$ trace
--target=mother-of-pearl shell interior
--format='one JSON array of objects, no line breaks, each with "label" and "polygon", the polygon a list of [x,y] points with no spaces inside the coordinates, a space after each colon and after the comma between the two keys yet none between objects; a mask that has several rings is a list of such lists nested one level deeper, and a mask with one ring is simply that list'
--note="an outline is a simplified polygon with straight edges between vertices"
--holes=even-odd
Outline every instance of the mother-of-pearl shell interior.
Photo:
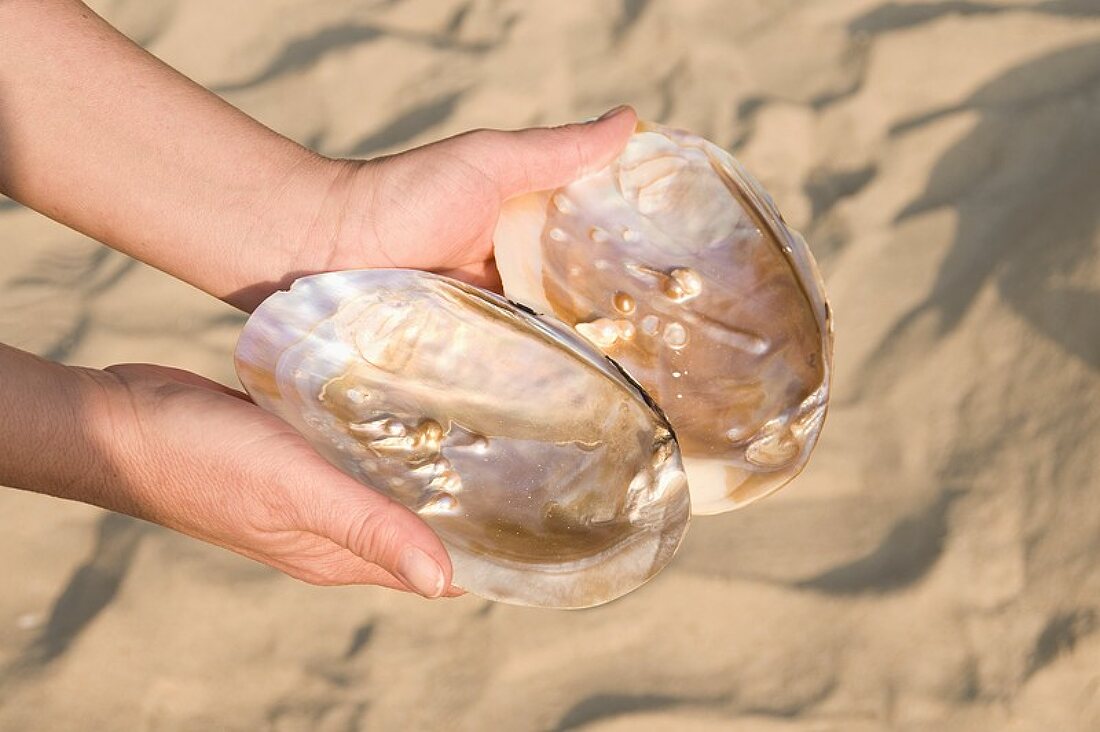
[{"label": "mother-of-pearl shell interior", "polygon": [[828,398],[832,344],[831,322],[821,279],[804,240],[786,226],[768,195],[728,153],[695,135],[642,123],[614,163],[563,188],[523,196],[506,203],[495,236],[496,256],[507,297],[566,322],[616,361],[651,394],[672,422],[682,449],[695,513],[716,513],[734,508],[774,491],[795,476],[806,463],[822,426]]},{"label": "mother-of-pearl shell interior", "polygon": [[307,277],[265,301],[246,323],[235,354],[240,379],[257,404],[288,421],[333,465],[417,512],[441,536],[453,560],[455,584],[484,597],[518,604],[580,608],[610,601],[644,583],[671,559],[688,525],[690,506],[679,450],[663,416],[613,364],[564,326],[543,320],[491,294],[442,277],[406,270],[337,272]]}]

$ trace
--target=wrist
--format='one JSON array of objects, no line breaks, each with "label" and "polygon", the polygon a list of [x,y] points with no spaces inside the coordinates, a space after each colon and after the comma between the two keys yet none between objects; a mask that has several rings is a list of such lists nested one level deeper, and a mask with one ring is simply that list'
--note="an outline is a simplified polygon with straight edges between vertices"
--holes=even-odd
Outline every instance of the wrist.
[{"label": "wrist", "polygon": [[221,298],[243,310],[250,311],[273,292],[288,287],[297,277],[342,267],[338,257],[339,243],[347,237],[348,209],[354,205],[358,178],[362,175],[363,161],[329,159],[301,147],[301,154],[288,161],[285,167],[257,197],[249,218],[250,223],[238,245],[238,272],[243,287]]},{"label": "wrist", "polygon": [[65,498],[107,505],[105,499],[119,479],[116,458],[103,450],[110,441],[104,437],[115,428],[115,419],[111,416],[109,374],[61,365],[0,344],[0,429],[0,484]]},{"label": "wrist", "polygon": [[78,367],[65,367],[69,370],[67,391],[72,402],[78,406],[81,421],[79,440],[85,456],[80,474],[66,485],[64,496],[51,488],[45,492],[145,519],[133,492],[138,477],[135,466],[139,466],[141,428],[132,396],[121,380],[107,370]]}]

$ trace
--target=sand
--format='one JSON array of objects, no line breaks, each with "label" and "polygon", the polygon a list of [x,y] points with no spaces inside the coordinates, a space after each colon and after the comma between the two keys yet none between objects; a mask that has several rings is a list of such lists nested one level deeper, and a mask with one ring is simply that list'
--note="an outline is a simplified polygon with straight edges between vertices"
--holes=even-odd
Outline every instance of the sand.
[{"label": "sand", "polygon": [[[804,475],[786,490],[742,512],[696,520],[679,556],[654,582],[614,604],[582,613],[521,609],[469,597],[437,603],[372,588],[318,589],[177,534],[83,506],[3,489],[0,496],[0,730],[760,730],[764,732],[1100,729],[1100,107],[1100,1],[897,2],[873,0],[624,0],[620,2],[437,0],[320,3],[303,0],[101,0],[93,5],[153,52],[281,132],[331,155],[374,156],[481,126],[510,127],[587,118],[618,102],[632,102],[646,118],[695,130],[730,148],[772,191],[789,220],[806,233],[825,275],[837,320],[835,399],[818,451]],[[233,385],[230,355],[243,315],[7,201],[0,201],[0,340],[74,364],[150,361],[185,367]]]}]

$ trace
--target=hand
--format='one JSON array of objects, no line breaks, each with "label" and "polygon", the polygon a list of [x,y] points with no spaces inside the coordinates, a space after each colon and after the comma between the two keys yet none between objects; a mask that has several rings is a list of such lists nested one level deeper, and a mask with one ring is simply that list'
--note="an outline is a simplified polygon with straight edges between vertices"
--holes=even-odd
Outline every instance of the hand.
[{"label": "hand", "polygon": [[499,291],[500,281],[493,259],[492,238],[502,202],[510,197],[565,185],[589,171],[601,168],[620,153],[638,120],[630,107],[618,107],[594,122],[515,131],[477,130],[398,154],[369,161],[340,161],[345,168],[322,208],[324,224],[310,226],[310,236],[302,237],[303,248],[292,269],[298,273],[370,267],[397,267],[429,270]]},{"label": "hand", "polygon": [[253,405],[245,395],[185,371],[156,366],[131,364],[110,367],[105,372],[89,372],[103,385],[100,411],[110,426],[100,447],[117,473],[113,489],[92,502],[148,520],[239,553],[313,584],[372,584],[411,590],[427,597],[462,594],[450,586],[451,566],[444,547],[431,529],[409,510],[338,471],[317,454],[288,424]]}]

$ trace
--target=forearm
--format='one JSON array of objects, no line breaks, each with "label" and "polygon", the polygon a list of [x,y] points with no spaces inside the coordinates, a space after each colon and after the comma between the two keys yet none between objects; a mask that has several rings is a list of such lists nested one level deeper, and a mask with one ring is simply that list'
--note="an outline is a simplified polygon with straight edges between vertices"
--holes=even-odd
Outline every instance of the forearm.
[{"label": "forearm", "polygon": [[0,0],[0,192],[84,233],[242,307],[249,307],[282,282],[299,262],[302,233],[324,224],[322,209],[329,189],[337,183],[342,168],[273,132],[145,52],[75,0]]}]

